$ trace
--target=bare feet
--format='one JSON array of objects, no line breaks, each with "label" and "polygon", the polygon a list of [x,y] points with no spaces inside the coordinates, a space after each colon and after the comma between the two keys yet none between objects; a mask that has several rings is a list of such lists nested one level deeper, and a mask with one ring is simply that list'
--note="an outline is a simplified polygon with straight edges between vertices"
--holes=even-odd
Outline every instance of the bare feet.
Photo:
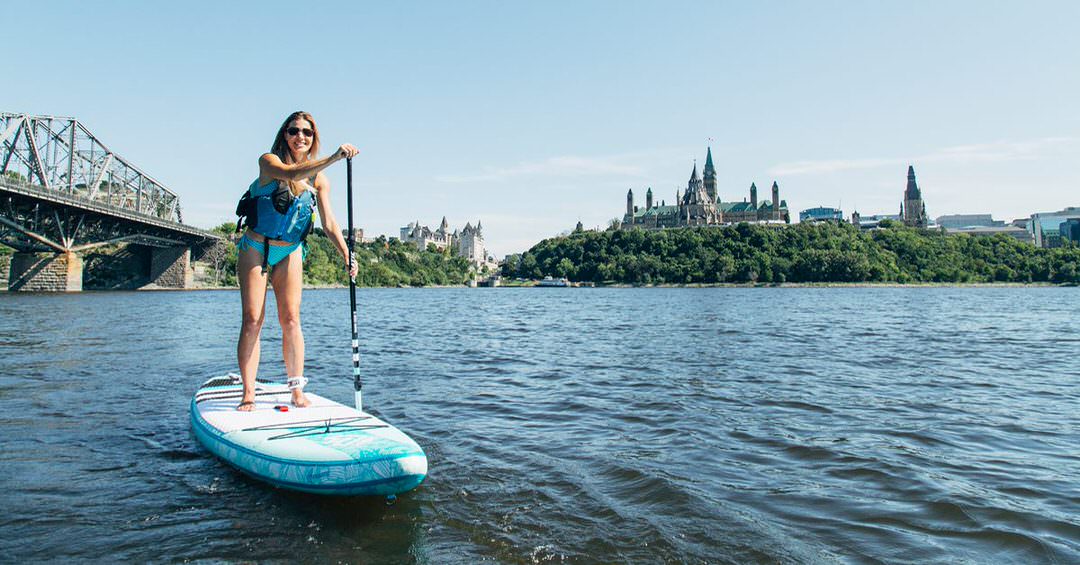
[{"label": "bare feet", "polygon": [[292,389],[292,404],[297,407],[306,407],[310,405],[310,401],[306,397],[301,389]]},{"label": "bare feet", "polygon": [[245,398],[245,399],[241,401],[237,408],[238,411],[245,411],[247,412],[255,410],[255,404],[254,400],[250,400]]}]

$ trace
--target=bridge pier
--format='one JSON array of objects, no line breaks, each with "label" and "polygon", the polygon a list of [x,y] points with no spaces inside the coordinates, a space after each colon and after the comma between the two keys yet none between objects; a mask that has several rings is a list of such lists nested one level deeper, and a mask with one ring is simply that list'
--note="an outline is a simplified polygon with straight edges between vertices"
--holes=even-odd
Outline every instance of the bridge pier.
[{"label": "bridge pier", "polygon": [[194,271],[191,267],[191,249],[187,246],[178,246],[165,248],[154,248],[151,254],[149,283],[162,288],[186,289],[192,287],[194,282]]},{"label": "bridge pier", "polygon": [[9,273],[8,291],[47,292],[82,292],[83,272],[83,260],[76,253],[70,252],[53,253],[15,252],[12,257]]}]

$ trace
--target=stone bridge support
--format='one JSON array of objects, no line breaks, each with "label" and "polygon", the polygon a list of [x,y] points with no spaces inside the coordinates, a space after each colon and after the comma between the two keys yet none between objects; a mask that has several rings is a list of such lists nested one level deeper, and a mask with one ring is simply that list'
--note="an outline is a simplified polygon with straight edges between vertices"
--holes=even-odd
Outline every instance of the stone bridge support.
[{"label": "stone bridge support", "polygon": [[53,253],[15,252],[11,259],[8,284],[8,291],[47,292],[77,292],[82,290],[83,274],[83,260],[76,253],[70,252]]},{"label": "stone bridge support", "polygon": [[[83,258],[75,252],[17,252],[12,255],[9,269],[8,290],[14,292],[78,292],[83,290],[84,267]],[[149,255],[149,265],[141,259],[141,275],[137,275],[134,282],[139,286],[146,284],[153,288],[185,289],[194,287],[194,271],[191,264],[191,249],[186,246],[151,248]],[[117,288],[136,288],[126,286]]]},{"label": "stone bridge support", "polygon": [[149,284],[164,288],[184,289],[193,287],[194,277],[194,271],[191,265],[191,250],[187,245],[167,248],[154,248],[151,254]]}]

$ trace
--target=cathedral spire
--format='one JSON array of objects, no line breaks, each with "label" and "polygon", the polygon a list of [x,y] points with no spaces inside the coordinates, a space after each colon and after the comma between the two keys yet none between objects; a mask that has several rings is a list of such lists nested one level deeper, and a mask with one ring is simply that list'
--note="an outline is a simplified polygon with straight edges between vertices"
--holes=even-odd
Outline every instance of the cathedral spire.
[{"label": "cathedral spire", "polygon": [[921,196],[921,191],[917,184],[914,172],[913,166],[909,165],[907,176],[907,183],[904,194],[904,199],[902,205],[901,217],[905,225],[921,228],[925,228],[928,222],[926,217],[925,204]]},{"label": "cathedral spire", "polygon": [[781,215],[779,191],[778,183],[774,180],[771,188],[772,192],[772,220],[778,220],[782,219]]},{"label": "cathedral spire", "polygon": [[691,182],[700,179],[696,165],[696,159],[694,162],[693,170],[690,179]]},{"label": "cathedral spire", "polygon": [[907,176],[907,185],[905,191],[905,200],[913,200],[921,198],[921,194],[916,181],[914,170],[912,165],[909,165]]},{"label": "cathedral spire", "polygon": [[714,202],[718,201],[718,194],[715,169],[713,164],[711,152],[711,147],[707,149],[707,155],[703,173],[704,173],[704,185],[708,198]]}]

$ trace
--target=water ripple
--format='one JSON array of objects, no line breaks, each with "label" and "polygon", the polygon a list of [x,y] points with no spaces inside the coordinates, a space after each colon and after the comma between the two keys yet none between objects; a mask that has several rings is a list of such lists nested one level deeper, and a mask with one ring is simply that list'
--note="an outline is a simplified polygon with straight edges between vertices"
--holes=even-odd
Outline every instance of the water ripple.
[{"label": "water ripple", "polygon": [[[55,296],[0,294],[0,313],[10,329],[0,339],[0,385],[5,515],[0,521],[0,551],[11,560],[422,562],[455,563],[664,562],[1080,562],[1080,468],[1076,338],[1080,333],[1080,288],[861,289],[582,289],[548,292],[530,289],[373,289],[360,291],[361,352],[367,408],[412,434],[430,455],[430,478],[391,507],[377,499],[328,499],[279,491],[237,473],[203,451],[190,435],[187,411],[192,390],[206,377],[233,370],[239,311],[236,293],[90,293]],[[332,398],[351,399],[347,295],[343,290],[305,291],[303,313],[311,387]],[[262,375],[282,379],[280,330],[269,315],[263,347]]]}]

